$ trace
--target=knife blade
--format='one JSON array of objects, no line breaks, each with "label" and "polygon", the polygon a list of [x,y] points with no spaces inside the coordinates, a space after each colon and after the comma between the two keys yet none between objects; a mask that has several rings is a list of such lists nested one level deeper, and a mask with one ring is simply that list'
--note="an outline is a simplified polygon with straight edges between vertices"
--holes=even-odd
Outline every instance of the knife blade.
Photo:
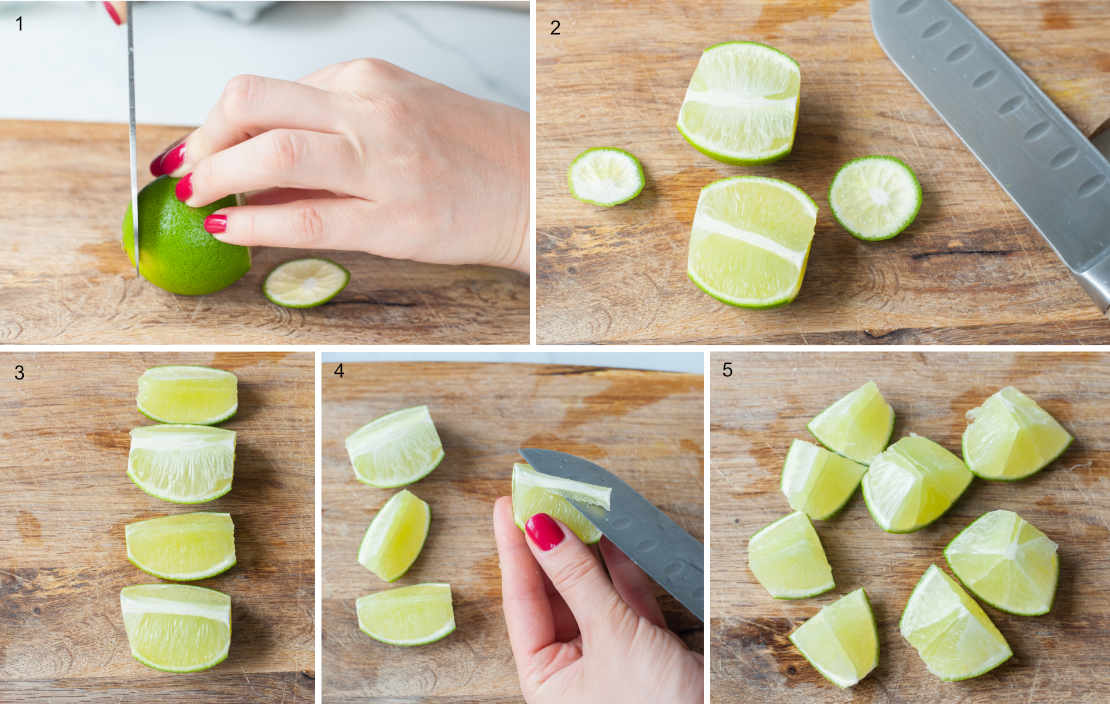
[{"label": "knife blade", "polygon": [[128,2],[126,8],[129,107],[129,140],[130,162],[131,211],[132,217],[135,269],[137,277],[141,276],[139,267],[140,255],[140,240],[138,206],[138,188],[137,165],[135,85],[134,67],[132,2]]},{"label": "knife blade", "polygon": [[1110,315],[1110,181],[1109,142],[1103,152],[1096,148],[1020,68],[949,0],[870,0],[873,31],[882,49],[998,182],[1062,260],[1104,314]]},{"label": "knife blade", "polygon": [[647,574],[695,615],[700,620],[704,621],[704,546],[618,477],[588,460],[562,452],[523,447],[519,452],[533,468],[542,473],[612,488],[611,510],[607,512],[600,508],[564,497],[612,542]]}]

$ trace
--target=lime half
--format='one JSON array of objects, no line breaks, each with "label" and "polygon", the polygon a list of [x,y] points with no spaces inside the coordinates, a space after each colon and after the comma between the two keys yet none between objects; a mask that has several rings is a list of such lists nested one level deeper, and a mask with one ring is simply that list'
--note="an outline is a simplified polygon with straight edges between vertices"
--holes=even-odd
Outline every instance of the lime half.
[{"label": "lime half", "polygon": [[437,467],[444,457],[443,448],[427,406],[419,406],[397,411],[372,421],[347,437],[345,443],[356,477],[359,481],[381,488],[392,488],[410,484],[424,477]]},{"label": "lime half", "polygon": [[1038,529],[1012,511],[994,510],[979,517],[951,541],[943,553],[955,574],[977,597],[998,609],[1018,615],[1040,615],[1048,612],[1052,605],[1058,577],[1057,545]]},{"label": "lime half", "polygon": [[796,131],[801,78],[799,65],[792,58],[774,48],[754,42],[730,42],[712,46],[704,51],[690,80],[677,122],[677,129],[689,143],[703,153],[722,162],[740,164],[760,164],[780,159],[791,151]]},{"label": "lime half", "polygon": [[836,513],[851,497],[867,469],[864,465],[828,451],[809,442],[794,440],[787,454],[782,472],[781,485],[782,490],[792,508],[804,512],[812,519],[825,519]]},{"label": "lime half", "polygon": [[901,233],[913,222],[922,205],[922,192],[919,182],[911,169],[899,159],[888,156],[868,156],[848,162],[840,169],[834,178],[829,190],[829,203],[835,218],[851,234],[860,240],[873,241],[889,239]]},{"label": "lime half", "polygon": [[767,308],[789,303],[797,296],[803,280],[817,217],[817,206],[803,191],[788,183],[776,179],[744,176],[720,180],[703,187],[698,201],[691,232],[688,260],[688,277],[699,287],[711,296],[731,305],[755,308]]},{"label": "lime half", "polygon": [[973,475],[959,458],[938,444],[921,436],[909,436],[901,439],[874,459],[862,481],[862,491],[866,504],[876,523],[885,531],[896,533],[913,532],[933,522],[946,512],[972,481]]},{"label": "lime half", "polygon": [[231,601],[229,596],[218,591],[195,586],[171,584],[148,584],[124,587],[120,593],[121,608],[126,632],[132,654],[138,661],[152,668],[173,672],[192,672],[207,669],[221,662],[227,657],[231,638]]},{"label": "lime half", "polygon": [[617,147],[590,148],[577,156],[568,169],[568,184],[571,195],[579,200],[598,206],[609,207],[625,203],[639,195],[645,184],[643,169],[639,161],[631,154]]},{"label": "lime half", "polygon": [[182,581],[205,579],[224,572],[236,563],[233,521],[228,513],[195,512],[150,519],[128,524],[125,528],[127,556],[130,561],[145,572],[164,579]]},{"label": "lime half", "polygon": [[990,397],[979,407],[968,413],[969,425],[963,434],[963,454],[970,470],[979,476],[987,479],[1010,480],[1022,479],[1038,472],[1062,454],[1073,440],[1072,436],[1049,414],[1022,392],[1010,385]]},{"label": "lime half", "polygon": [[748,551],[749,567],[756,578],[774,598],[793,599],[810,597],[829,591],[835,586],[830,566],[818,536],[805,513],[798,511],[773,522],[759,531],[749,540]]},{"label": "lime half", "polygon": [[204,426],[180,425],[160,425],[132,429],[127,474],[142,490],[158,498],[176,503],[203,503],[224,495],[231,489],[234,468],[236,432]]},{"label": "lime half", "polygon": [[372,638],[391,645],[414,646],[435,642],[452,633],[456,627],[453,613],[451,587],[443,583],[426,583],[378,592],[361,597],[355,602],[360,629]]},{"label": "lime half", "polygon": [[815,615],[795,630],[789,637],[791,641],[813,666],[825,677],[839,687],[844,688],[855,685],[877,666],[879,655],[879,643],[874,617],[865,591],[861,588],[824,607]]},{"label": "lime half", "polygon": [[934,565],[930,565],[914,589],[905,608],[900,621],[901,634],[915,648],[931,673],[946,681],[963,680],[979,676],[993,669],[1011,657],[1012,652],[1005,639],[982,609],[954,580]]},{"label": "lime half", "polygon": [[512,502],[515,522],[523,531],[527,520],[537,513],[545,513],[566,524],[584,543],[597,543],[602,533],[577,509],[563,497],[568,496],[579,502],[591,504],[608,511],[610,507],[611,489],[539,473],[529,465],[517,462],[513,467],[512,484]]},{"label": "lime half", "polygon": [[807,426],[811,433],[826,447],[837,453],[863,464],[869,464],[888,444],[893,431],[894,411],[885,400],[874,382],[867,383],[846,395],[820,413]]},{"label": "lime half", "polygon": [[280,306],[291,308],[309,308],[319,306],[329,301],[346,287],[350,278],[348,270],[331,260],[320,258],[304,258],[286,262],[275,267],[266,277],[263,283],[263,292],[267,299]]},{"label": "lime half", "polygon": [[146,371],[138,380],[137,408],[141,413],[158,422],[209,425],[225,422],[236,413],[238,405],[237,378],[233,373],[204,366],[171,366],[154,367]]},{"label": "lime half", "polygon": [[430,525],[430,510],[429,505],[407,490],[402,490],[389,499],[371,522],[360,546],[358,556],[358,562],[387,582],[391,582],[402,576],[415,561],[423,547]]}]

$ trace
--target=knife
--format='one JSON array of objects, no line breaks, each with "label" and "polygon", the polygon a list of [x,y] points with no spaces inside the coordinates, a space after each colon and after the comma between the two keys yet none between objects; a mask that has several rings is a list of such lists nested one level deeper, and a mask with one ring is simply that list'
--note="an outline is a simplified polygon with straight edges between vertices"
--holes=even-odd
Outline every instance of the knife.
[{"label": "knife", "polygon": [[882,49],[999,183],[1062,260],[1102,312],[1110,317],[1110,157],[1110,138],[1090,142],[1026,74],[949,0],[870,0],[872,28]]},{"label": "knife", "polygon": [[129,101],[129,136],[130,158],[131,209],[132,217],[134,254],[136,276],[141,276],[139,268],[140,252],[140,237],[138,221],[138,188],[136,142],[135,74],[134,76],[132,3],[128,2],[126,8],[128,75]]},{"label": "knife", "polygon": [[648,575],[703,622],[704,580],[704,546],[624,482],[603,468],[580,457],[556,451],[523,447],[519,452],[532,467],[541,473],[612,488],[610,511],[564,497],[612,542]]}]

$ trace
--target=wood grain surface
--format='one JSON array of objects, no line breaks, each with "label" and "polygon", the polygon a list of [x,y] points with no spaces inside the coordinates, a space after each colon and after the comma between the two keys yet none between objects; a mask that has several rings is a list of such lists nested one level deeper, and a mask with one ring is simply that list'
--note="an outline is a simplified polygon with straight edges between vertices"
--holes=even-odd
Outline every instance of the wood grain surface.
[{"label": "wood grain surface", "polygon": [[[206,702],[312,702],[314,682],[314,363],[310,354],[192,353],[1,353],[4,452],[0,460],[0,702]],[[132,659],[120,612],[119,593],[124,586],[161,581],[135,568],[126,557],[124,526],[133,521],[196,510],[229,511],[235,523],[238,564],[222,575],[193,583],[223,591],[232,598],[232,641],[228,659],[208,671],[191,674],[161,673]],[[163,502],[141,491],[125,476],[130,428],[152,424],[135,409],[136,379],[150,366],[171,363],[203,364],[228,370],[239,376],[239,413],[221,426],[238,432],[234,484],[228,495],[198,507]],[[23,381],[12,379],[16,363],[25,368]]]},{"label": "wood grain surface", "polygon": [[[322,689],[325,702],[521,702],[521,696],[501,609],[500,575],[492,527],[494,499],[510,493],[511,468],[520,446],[559,449],[591,459],[612,470],[697,537],[703,536],[703,392],[701,375],[545,365],[440,363],[345,363],[343,378],[333,375],[334,364],[323,365],[322,512]],[[356,562],[358,547],[372,517],[395,490],[378,490],[356,481],[344,445],[345,436],[387,411],[427,403],[446,451],[445,460],[428,477],[407,488],[431,505],[431,534],[414,566],[394,584],[389,586]],[[436,644],[406,649],[380,644],[359,631],[354,606],[357,597],[386,588],[432,581],[452,584],[457,631]],[[670,596],[660,598],[669,625],[697,650],[702,650],[702,625]]]},{"label": "wood grain surface", "polygon": [[[810,353],[714,353],[711,412],[711,662],[713,701],[723,703],[828,701],[969,703],[1028,702],[1068,704],[1110,702],[1110,477],[1110,434],[1106,433],[1110,386],[1105,374],[1110,357],[1107,353]],[[1056,417],[1077,439],[1062,457],[1034,477],[1015,483],[974,480],[962,497],[933,525],[906,535],[886,534],[874,524],[858,491],[840,514],[829,520],[814,522],[833,570],[837,588],[823,596],[791,602],[772,599],[747,569],[747,541],[761,527],[791,511],[779,488],[781,466],[792,438],[811,439],[804,425],[822,408],[868,380],[875,380],[896,414],[894,439],[915,431],[959,454],[966,413],[1003,386],[1014,384]],[[982,605],[1014,650],[1013,658],[987,675],[960,683],[944,683],[929,673],[914,649],[899,635],[898,620],[915,584],[931,562],[948,571],[942,550],[963,527],[985,512],[1001,508],[1016,511],[1059,544],[1060,578],[1052,611],[1040,617],[1013,616]],[[839,690],[823,678],[786,639],[789,633],[825,605],[861,586],[868,591],[880,631],[880,665],[853,689]],[[719,370],[727,359],[738,373],[725,380]]]},{"label": "wood grain surface", "polygon": [[[1089,343],[1110,341],[1110,327],[1017,207],[883,53],[872,34],[867,0],[716,0],[600,3],[587,0],[542,0],[537,3],[537,338],[540,343]],[[743,173],[779,177],[804,189],[820,206],[817,230],[802,291],[794,304],[770,311],[735,309],[704,295],[685,275],[690,226],[700,189],[714,180]],[[720,164],[692,149],[674,127],[688,81],[704,48],[729,39],[767,42],[795,57],[802,67],[801,112],[793,153],[775,165],[748,168]],[[1110,116],[1110,4],[1103,0],[1050,1],[956,0],[959,4],[1088,135]],[[899,155],[917,172],[924,190],[924,204],[915,224],[893,241],[860,243],[835,223],[825,196],[835,172],[849,159],[875,153]],[[629,204],[609,209],[582,204],[568,194],[565,171],[576,154],[595,145],[627,148],[642,160],[648,181],[642,194]],[[551,19],[560,20],[560,36],[551,36]]]},{"label": "wood grain surface", "polygon": [[[202,297],[177,296],[137,278],[121,246],[121,224],[130,197],[127,125],[13,121],[0,122],[0,343],[63,344],[73,343],[218,344],[527,344],[529,335],[529,279],[521,273],[486,267],[453,267],[385,259],[358,252],[318,251],[254,247],[252,269],[242,280],[222,291]],[[265,275],[281,262],[313,254],[333,259],[351,271],[350,285],[326,306],[296,310],[272,305],[259,291]],[[152,179],[146,166],[161,149],[188,131],[184,128],[140,125],[138,131],[140,187]]]}]

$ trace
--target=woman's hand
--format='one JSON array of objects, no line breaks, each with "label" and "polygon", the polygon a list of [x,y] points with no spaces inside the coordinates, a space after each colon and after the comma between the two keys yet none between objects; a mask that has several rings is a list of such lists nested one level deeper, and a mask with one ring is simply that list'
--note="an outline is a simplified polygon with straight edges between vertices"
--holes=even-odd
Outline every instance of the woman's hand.
[{"label": "woman's hand", "polygon": [[611,543],[603,539],[600,547],[609,575],[595,555],[567,527],[543,513],[532,517],[526,525],[528,540],[514,523],[510,498],[501,497],[494,506],[494,525],[501,567],[503,608],[523,694],[529,704],[644,704],[651,701],[672,704],[700,704],[703,700],[703,660],[667,629],[648,577]]},{"label": "woman's hand", "polygon": [[529,271],[529,126],[527,112],[468,96],[379,60],[363,59],[329,67],[295,82],[244,75],[231,80],[203,125],[152,161],[152,174],[183,177],[176,188],[179,199],[197,208],[230,194],[247,193],[247,205],[219,210],[206,220],[205,228],[222,241],[243,245],[360,250],[387,257],[453,264],[484,264]]}]

